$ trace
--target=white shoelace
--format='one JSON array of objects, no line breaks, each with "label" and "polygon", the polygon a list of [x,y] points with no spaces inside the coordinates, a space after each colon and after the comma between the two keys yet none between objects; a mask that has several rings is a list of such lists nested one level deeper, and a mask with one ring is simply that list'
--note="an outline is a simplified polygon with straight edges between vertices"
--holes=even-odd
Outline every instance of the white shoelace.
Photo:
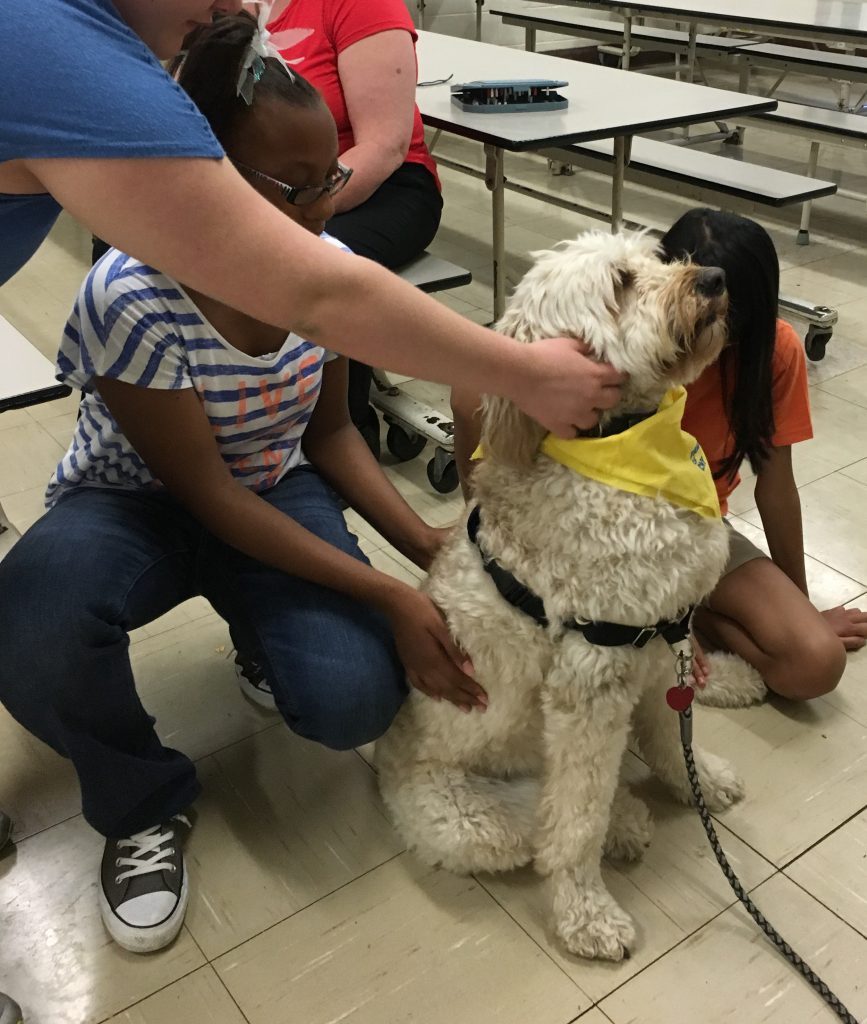
[{"label": "white shoelace", "polygon": [[[174,840],[174,830],[161,831],[163,826],[155,826],[116,842],[119,848],[131,847],[134,851],[131,856],[117,858],[116,867],[126,867],[127,870],[117,875],[115,880],[118,884],[126,878],[166,870],[175,871],[175,866],[165,861],[175,853],[174,846],[165,846]],[[184,815],[176,815],[170,820],[180,822],[189,828],[191,823]]]}]

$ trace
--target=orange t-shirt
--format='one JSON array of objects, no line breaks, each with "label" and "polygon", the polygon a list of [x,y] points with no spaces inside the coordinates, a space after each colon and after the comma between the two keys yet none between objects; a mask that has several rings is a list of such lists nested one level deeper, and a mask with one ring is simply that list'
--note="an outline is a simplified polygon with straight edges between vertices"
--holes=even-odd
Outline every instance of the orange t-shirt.
[{"label": "orange t-shirt", "polygon": [[[803,344],[791,325],[778,319],[772,365],[772,396],[775,427],[771,442],[774,447],[783,447],[811,438],[813,434],[810,412],[806,358]],[[688,397],[682,427],[699,441],[715,474],[733,450],[734,441],[723,398],[721,372],[716,362],[706,369],[696,381],[688,387]],[[732,478],[714,477],[723,516],[728,510],[728,499],[740,482],[740,474]]]}]

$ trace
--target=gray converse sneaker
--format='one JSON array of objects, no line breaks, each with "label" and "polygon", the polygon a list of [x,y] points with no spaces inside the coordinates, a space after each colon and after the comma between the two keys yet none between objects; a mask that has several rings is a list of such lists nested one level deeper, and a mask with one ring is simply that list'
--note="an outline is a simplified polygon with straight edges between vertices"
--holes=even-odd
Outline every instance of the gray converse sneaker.
[{"label": "gray converse sneaker", "polygon": [[22,1012],[19,1006],[7,995],[0,993],[0,1024],[22,1024],[23,1018]]},{"label": "gray converse sneaker", "polygon": [[246,697],[262,708],[271,711],[277,711],[276,703],[271,689],[266,679],[262,666],[255,659],[247,657],[236,651],[235,658],[235,671],[241,691]]},{"label": "gray converse sneaker", "polygon": [[123,948],[133,952],[149,952],[161,949],[173,940],[182,926],[189,895],[188,879],[182,851],[182,842],[191,825],[189,819],[182,815],[176,815],[167,822],[142,831],[127,838],[107,840],[101,867],[99,900],[102,917],[109,934]]}]

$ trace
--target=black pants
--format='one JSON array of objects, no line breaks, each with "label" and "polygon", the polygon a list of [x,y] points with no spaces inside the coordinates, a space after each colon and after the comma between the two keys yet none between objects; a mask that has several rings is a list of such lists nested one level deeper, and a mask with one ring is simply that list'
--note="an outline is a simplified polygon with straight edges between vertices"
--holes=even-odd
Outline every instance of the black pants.
[{"label": "black pants", "polygon": [[[356,254],[373,260],[390,269],[399,268],[421,253],[433,239],[439,226],[442,209],[442,198],[432,174],[420,164],[404,163],[362,205],[334,217],[326,224],[326,231],[346,244]],[[349,369],[349,409],[352,420],[365,436],[369,425],[369,393],[373,369],[352,359]]]}]

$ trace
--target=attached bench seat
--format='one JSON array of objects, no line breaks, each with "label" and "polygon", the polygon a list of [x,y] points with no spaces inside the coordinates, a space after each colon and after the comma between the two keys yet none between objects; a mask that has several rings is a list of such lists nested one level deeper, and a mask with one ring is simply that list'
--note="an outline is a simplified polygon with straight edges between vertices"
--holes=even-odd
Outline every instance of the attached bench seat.
[{"label": "attached bench seat", "polygon": [[[624,30],[623,22],[597,18],[580,17],[574,8],[565,6],[546,7],[537,11],[515,8],[505,4],[496,4],[489,9],[490,14],[501,18],[503,23],[531,30],[540,30],[606,41],[622,41]],[[686,51],[689,41],[688,32],[633,24],[631,34],[632,42],[651,48],[675,52]],[[696,40],[696,49],[724,54],[733,52],[744,45],[747,40],[698,33]]]},{"label": "attached bench seat", "polygon": [[867,81],[867,59],[848,54],[788,45],[771,43],[759,43],[743,47],[742,55],[748,66],[795,70],[804,74],[816,74],[853,81]]},{"label": "attached bench seat", "polygon": [[425,292],[432,293],[458,287],[472,282],[472,275],[468,270],[424,251],[423,253],[396,271],[401,278]]},{"label": "attached bench seat", "polygon": [[833,143],[835,139],[839,144],[867,146],[867,120],[864,116],[841,111],[786,102],[778,102],[777,109],[753,115],[754,119],[785,130],[796,129],[797,133],[815,137],[830,137],[824,140]]},{"label": "attached bench seat", "polygon": [[[703,192],[714,192],[770,207],[783,207],[834,194],[837,188],[836,184],[711,154],[646,138],[634,137],[632,144],[631,159],[626,171],[627,179],[644,175],[675,181],[695,187]],[[573,144],[562,151],[585,161],[613,164],[613,142],[609,140]]]}]

